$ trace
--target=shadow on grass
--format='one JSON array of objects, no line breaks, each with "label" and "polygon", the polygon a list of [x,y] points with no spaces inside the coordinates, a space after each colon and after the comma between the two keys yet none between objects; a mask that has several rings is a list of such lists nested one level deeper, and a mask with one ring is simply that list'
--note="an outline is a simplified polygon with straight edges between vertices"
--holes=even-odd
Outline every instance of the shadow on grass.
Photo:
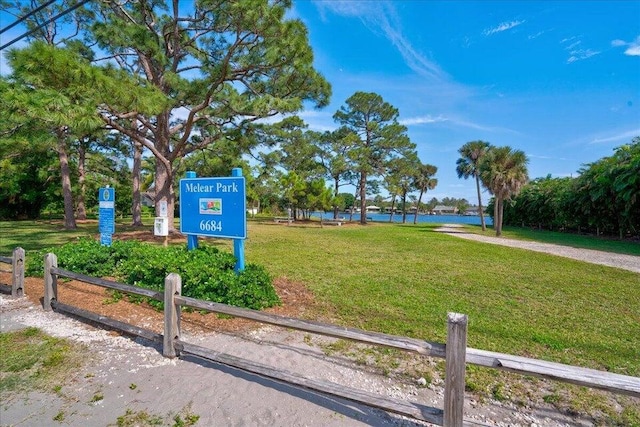
[{"label": "shadow on grass", "polygon": [[33,251],[42,249],[48,247],[66,243],[80,237],[93,236],[98,232],[96,222],[79,223],[77,229],[73,230],[65,230],[62,225],[62,221],[56,220],[42,220],[38,221],[12,221],[0,222],[0,234],[2,237],[0,244],[0,253],[10,253],[14,248],[19,246],[28,251]]}]

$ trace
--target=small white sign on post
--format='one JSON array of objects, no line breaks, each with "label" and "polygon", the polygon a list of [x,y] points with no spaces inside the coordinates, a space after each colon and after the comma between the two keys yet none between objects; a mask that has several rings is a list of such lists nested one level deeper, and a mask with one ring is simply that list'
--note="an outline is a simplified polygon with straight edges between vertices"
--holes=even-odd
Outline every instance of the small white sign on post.
[{"label": "small white sign on post", "polygon": [[157,236],[168,236],[168,218],[166,217],[156,217],[154,223],[154,235]]},{"label": "small white sign on post", "polygon": [[167,201],[164,200],[159,202],[159,211],[158,216],[166,218],[168,216],[168,212]]}]

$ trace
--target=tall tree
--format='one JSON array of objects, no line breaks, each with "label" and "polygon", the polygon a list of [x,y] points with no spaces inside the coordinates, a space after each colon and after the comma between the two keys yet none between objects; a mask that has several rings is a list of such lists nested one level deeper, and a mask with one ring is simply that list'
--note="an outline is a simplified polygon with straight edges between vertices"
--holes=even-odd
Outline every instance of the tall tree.
[{"label": "tall tree", "polygon": [[308,125],[297,116],[293,116],[285,119],[271,128],[274,135],[276,143],[274,147],[278,150],[280,166],[288,172],[294,172],[303,180],[308,181],[320,178],[324,175],[324,168],[321,161],[320,134],[308,130]]},{"label": "tall tree", "polygon": [[54,204],[56,200],[60,200],[59,171],[57,155],[51,148],[51,134],[49,129],[36,126],[32,126],[32,122],[26,120],[23,114],[13,114],[17,95],[19,95],[11,83],[4,78],[0,77],[0,145],[0,219],[12,219],[37,218],[45,206]]},{"label": "tall tree", "polygon": [[429,190],[433,189],[437,186],[438,180],[434,177],[438,169],[436,166],[429,164],[421,164],[415,172],[414,179],[414,185],[420,192],[418,197],[414,219],[414,224],[417,223],[418,212],[423,195]]},{"label": "tall tree", "polygon": [[[330,94],[329,84],[313,67],[313,54],[308,42],[306,28],[300,20],[285,19],[285,14],[291,6],[291,0],[196,1],[186,9],[176,1],[141,0],[133,2],[108,1],[95,4],[100,20],[92,26],[92,33],[100,48],[121,67],[158,89],[165,95],[167,102],[161,113],[151,115],[120,107],[112,102],[103,103],[102,116],[106,124],[146,147],[157,158],[155,176],[156,207],[163,201],[168,203],[169,223],[173,224],[174,177],[182,159],[187,155],[224,139],[239,141],[255,121],[282,113],[290,113],[302,109],[303,101],[312,101],[318,106],[327,105]],[[135,118],[138,126],[131,126],[131,118]]]},{"label": "tall tree", "polygon": [[69,146],[78,136],[96,129],[101,125],[95,113],[95,105],[89,86],[96,76],[90,66],[70,50],[59,49],[41,42],[35,42],[25,50],[11,50],[7,56],[13,72],[11,76],[12,81],[11,92],[3,93],[9,113],[16,121],[24,123],[17,130],[22,131],[28,127],[35,127],[50,134],[50,145],[58,154],[60,165],[62,190],[64,203],[64,225],[67,230],[76,228],[69,158]]},{"label": "tall tree", "polygon": [[522,187],[528,182],[528,175],[527,166],[528,160],[526,154],[520,150],[515,150],[508,146],[502,147],[492,147],[488,150],[485,160],[481,163],[480,172],[480,177],[483,183],[495,197],[494,210],[494,228],[496,231],[496,236],[501,236],[505,200],[510,200],[512,196],[517,195]]},{"label": "tall tree", "polygon": [[416,171],[419,168],[420,162],[415,152],[402,157],[399,157],[391,160],[388,165],[387,172],[385,179],[389,191],[393,196],[391,219],[393,215],[395,196],[399,194],[402,205],[402,223],[406,223],[407,203],[407,194],[414,189],[414,178]]},{"label": "tall tree", "polygon": [[408,129],[398,122],[399,111],[390,104],[384,101],[380,95],[373,93],[357,92],[346,100],[346,103],[333,116],[336,121],[358,135],[359,141],[349,153],[349,158],[354,164],[355,169],[359,176],[358,185],[360,194],[361,224],[366,224],[366,206],[367,180],[369,176],[381,175],[389,161],[394,158],[409,155],[415,152],[415,144],[411,143],[406,133]]},{"label": "tall tree", "polygon": [[[97,113],[97,107],[106,96],[117,98],[116,104],[141,111],[153,111],[162,101],[154,89],[137,85],[129,76],[112,69],[105,69],[93,66],[74,49],[67,48],[63,49],[52,46],[38,40],[23,50],[11,50],[7,56],[12,70],[11,79],[12,83],[11,92],[2,93],[8,107],[6,111],[17,121],[30,122],[30,126],[49,130],[56,151],[59,155],[65,212],[65,228],[76,228],[72,193],[69,148],[72,142],[83,136],[90,135],[100,130],[104,125]],[[27,126],[19,126],[16,131],[24,130]]]},{"label": "tall tree", "polygon": [[332,181],[333,185],[333,196],[336,203],[333,207],[333,218],[337,220],[338,216],[339,204],[344,201],[340,196],[340,187],[349,184],[354,184],[355,177],[352,168],[352,163],[349,158],[348,153],[359,140],[357,135],[343,127],[341,127],[336,130],[325,132],[321,138],[321,146],[322,150],[321,154],[322,162],[326,170],[326,173]]},{"label": "tall tree", "polygon": [[467,179],[472,176],[474,177],[476,184],[478,203],[478,209],[480,214],[482,230],[485,231],[486,227],[482,203],[480,185],[480,165],[490,146],[490,143],[480,140],[466,142],[458,151],[461,156],[456,163],[456,170],[459,178]]},{"label": "tall tree", "polygon": [[[23,23],[30,32],[28,40],[40,42],[33,49],[42,53],[46,48],[42,45],[48,45],[49,51],[44,53],[56,52],[53,46],[67,45],[67,49],[76,53],[85,52],[80,43],[70,40],[77,35],[85,16],[84,11],[80,11],[73,15],[63,15],[54,20],[52,18],[70,6],[68,1],[39,8],[45,0],[30,0],[26,1],[17,0],[0,2],[0,6],[3,11],[16,17],[29,16]],[[64,228],[69,229],[76,229],[74,202],[73,200],[69,151],[69,146],[74,139],[71,129],[79,127],[70,122],[59,122],[55,128],[50,128],[51,133],[55,139],[55,151],[57,152],[60,164],[62,190],[64,205]],[[66,97],[72,104],[78,104],[78,97],[70,94],[64,86],[70,82],[68,80],[60,85],[56,82],[65,78],[55,74],[48,79],[45,73],[32,64],[25,64],[23,54],[23,62],[16,58],[14,51],[9,55],[14,71],[14,78],[21,80],[21,84],[31,85],[32,96],[41,96],[36,93],[39,89],[47,88],[55,90],[60,88],[60,97]],[[57,53],[57,59],[64,61],[74,61],[73,55],[66,55],[62,53]],[[84,215],[83,205],[80,205],[80,216]],[[60,110],[56,113],[60,117]],[[16,70],[15,66],[22,67]]]}]

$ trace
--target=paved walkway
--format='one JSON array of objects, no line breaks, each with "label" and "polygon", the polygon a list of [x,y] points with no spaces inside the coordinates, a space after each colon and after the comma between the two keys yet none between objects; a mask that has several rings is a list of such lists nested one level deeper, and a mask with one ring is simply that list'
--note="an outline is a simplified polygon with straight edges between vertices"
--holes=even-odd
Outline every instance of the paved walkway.
[{"label": "paved walkway", "polygon": [[505,246],[520,248],[574,259],[586,262],[618,268],[638,273],[640,273],[640,256],[627,255],[595,250],[576,248],[554,244],[501,238],[481,235],[465,232],[462,225],[456,224],[445,224],[436,230],[450,235],[466,239]]}]

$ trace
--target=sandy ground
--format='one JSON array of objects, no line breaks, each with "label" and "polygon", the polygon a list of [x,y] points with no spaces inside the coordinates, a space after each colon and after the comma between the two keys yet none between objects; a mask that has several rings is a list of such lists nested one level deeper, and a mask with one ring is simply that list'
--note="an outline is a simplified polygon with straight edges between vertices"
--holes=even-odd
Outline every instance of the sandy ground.
[{"label": "sandy ground", "polygon": [[[429,425],[361,405],[311,392],[231,368],[190,357],[179,359],[162,358],[160,346],[147,341],[120,336],[108,331],[97,329],[61,314],[45,311],[25,298],[15,299],[0,295],[1,320],[0,331],[5,332],[29,326],[40,328],[49,335],[66,338],[88,346],[87,364],[67,379],[60,392],[33,392],[3,397],[0,412],[0,426],[117,426],[119,418],[128,413],[143,413],[163,419],[163,425],[174,425],[173,416],[199,415],[198,426],[407,426]],[[441,380],[427,387],[381,375],[340,356],[327,356],[321,348],[326,338],[287,331],[272,326],[235,332],[183,333],[183,340],[199,345],[297,373],[308,378],[320,379],[434,407],[442,407],[443,393]],[[466,400],[466,418],[481,425],[514,426],[592,426],[590,419],[560,414],[550,406],[524,408],[505,403],[490,401],[480,404],[470,395]],[[65,417],[60,423],[53,418],[62,413]],[[93,402],[95,395],[101,395],[103,399]],[[148,425],[143,422],[123,425]]]},{"label": "sandy ground", "polygon": [[[404,426],[427,425],[379,410],[312,392],[228,367],[191,357],[164,359],[157,344],[96,328],[61,314],[43,311],[40,299],[43,293],[42,279],[28,278],[26,286],[27,297],[15,299],[0,293],[0,333],[32,326],[54,336],[67,338],[87,346],[87,364],[67,379],[58,393],[37,391],[8,396],[1,391],[0,426],[117,426],[119,418],[128,414],[145,414],[162,420],[162,425],[175,425],[174,416],[198,415],[197,426]],[[443,403],[443,383],[438,377],[426,387],[419,384],[419,379],[382,375],[370,366],[364,366],[338,354],[329,354],[324,350],[331,339],[273,327],[261,327],[249,322],[190,313],[183,320],[183,340],[192,343],[290,371],[309,378],[323,380],[429,406],[441,408]],[[585,416],[563,414],[543,402],[522,408],[508,402],[489,401],[479,402],[469,393],[465,400],[465,415],[468,421],[485,425],[541,427],[546,426],[591,426],[594,422]],[[73,281],[60,285],[60,301],[161,332],[162,314],[151,309],[123,301],[108,305],[103,290]],[[280,280],[275,284],[284,304],[271,312],[300,317],[314,301],[302,285]],[[0,272],[0,283],[10,283],[10,274]],[[424,358],[415,362],[434,365],[435,361]],[[151,424],[131,421],[127,426]],[[459,230],[452,228],[444,231],[454,233]]]}]

